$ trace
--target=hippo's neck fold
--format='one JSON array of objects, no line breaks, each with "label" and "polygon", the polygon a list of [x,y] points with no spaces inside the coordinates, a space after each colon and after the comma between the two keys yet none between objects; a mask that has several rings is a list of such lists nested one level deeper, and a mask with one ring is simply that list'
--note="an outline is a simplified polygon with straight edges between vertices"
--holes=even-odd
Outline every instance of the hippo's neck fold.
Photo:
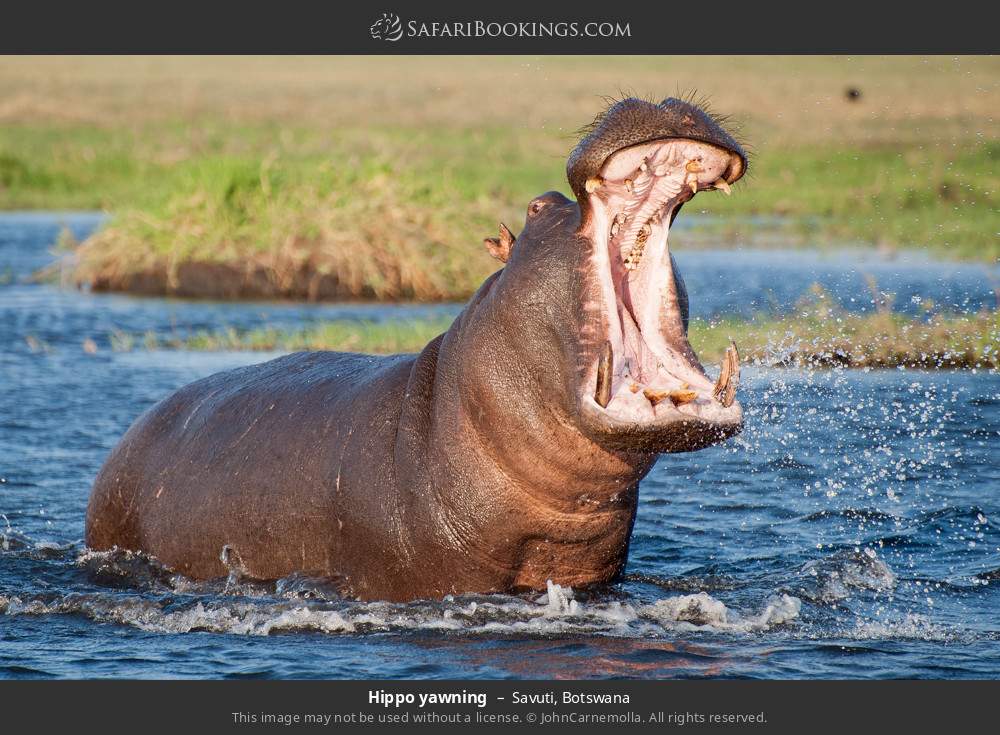
[{"label": "hippo's neck fold", "polygon": [[[554,352],[559,347],[546,333],[545,318],[552,319],[553,305],[517,297],[498,271],[483,286],[445,335],[434,342],[417,358],[408,387],[397,446],[400,483],[406,483],[413,495],[411,513],[426,520],[440,548],[474,557],[474,568],[505,572],[512,587],[543,588],[547,579],[574,585],[609,580],[619,573],[627,557],[628,539],[635,516],[638,484],[656,457],[605,449],[583,434],[553,395],[570,381],[558,370],[569,370],[565,357]],[[426,442],[408,438],[410,426],[425,426]],[[409,468],[420,468],[421,477],[408,477]]]}]

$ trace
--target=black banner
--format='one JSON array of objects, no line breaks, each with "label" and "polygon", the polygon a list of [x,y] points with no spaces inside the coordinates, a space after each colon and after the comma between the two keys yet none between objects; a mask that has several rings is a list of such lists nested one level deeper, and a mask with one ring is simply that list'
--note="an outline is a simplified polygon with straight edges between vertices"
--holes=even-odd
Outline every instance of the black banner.
[{"label": "black banner", "polygon": [[296,732],[330,730],[349,732],[400,732],[414,728],[446,732],[507,731],[563,732],[585,727],[638,733],[666,731],[798,733],[805,731],[875,732],[945,732],[980,725],[991,715],[989,705],[1000,692],[999,682],[919,682],[611,681],[607,682],[513,681],[293,682],[231,681],[227,682],[11,682],[0,684],[4,726],[12,732],[41,725],[49,733],[100,725],[101,733],[134,732]]},{"label": "black banner", "polygon": [[434,54],[532,54],[879,53],[992,53],[997,49],[996,6],[988,3],[949,3],[928,13],[915,5],[863,3],[651,3],[513,2],[478,4],[439,0],[418,3],[389,0],[379,3],[346,3],[329,0],[286,0],[280,3],[248,2],[159,3],[111,2],[59,4],[43,2],[9,4],[0,23],[0,53],[157,53]]}]

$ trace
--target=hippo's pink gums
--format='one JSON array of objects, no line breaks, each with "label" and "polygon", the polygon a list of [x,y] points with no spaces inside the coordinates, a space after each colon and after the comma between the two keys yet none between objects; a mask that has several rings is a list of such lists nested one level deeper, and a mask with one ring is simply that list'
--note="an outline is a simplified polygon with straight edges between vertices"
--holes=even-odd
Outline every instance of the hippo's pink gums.
[{"label": "hippo's pink gums", "polygon": [[329,352],[300,353],[205,378],[183,388],[140,417],[112,453],[95,481],[87,516],[86,541],[94,549],[122,548],[145,551],[176,571],[197,578],[221,576],[234,564],[255,578],[278,578],[295,572],[336,578],[346,594],[365,599],[403,600],[456,593],[544,589],[547,580],[575,586],[612,580],[625,566],[640,481],[661,452],[691,451],[720,441],[740,431],[743,413],[734,399],[739,366],[732,348],[715,383],[707,377],[687,340],[687,295],[667,246],[668,230],[681,205],[701,190],[728,189],[746,170],[746,154],[715,119],[690,103],[670,98],[658,104],[627,98],[601,114],[570,156],[566,171],[577,202],[551,191],[530,202],[522,234],[503,233],[487,245],[506,267],[489,277],[450,328],[418,354],[381,357]]}]

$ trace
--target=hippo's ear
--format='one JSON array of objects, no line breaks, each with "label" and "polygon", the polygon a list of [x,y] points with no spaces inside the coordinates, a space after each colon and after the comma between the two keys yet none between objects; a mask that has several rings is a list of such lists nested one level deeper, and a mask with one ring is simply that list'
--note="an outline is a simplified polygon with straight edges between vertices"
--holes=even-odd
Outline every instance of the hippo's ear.
[{"label": "hippo's ear", "polygon": [[485,238],[483,242],[492,257],[505,263],[509,254],[503,251],[498,237],[491,237],[489,238]]},{"label": "hippo's ear", "polygon": [[504,263],[509,259],[510,253],[515,243],[516,238],[506,225],[500,222],[499,229],[499,237],[493,237],[484,239],[484,243],[491,256]]}]

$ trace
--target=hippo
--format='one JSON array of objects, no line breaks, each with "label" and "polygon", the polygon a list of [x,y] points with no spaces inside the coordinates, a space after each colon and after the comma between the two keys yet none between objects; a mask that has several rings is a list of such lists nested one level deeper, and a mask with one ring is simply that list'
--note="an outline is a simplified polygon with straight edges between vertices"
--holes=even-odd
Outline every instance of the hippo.
[{"label": "hippo", "polygon": [[668,245],[668,232],[682,205],[701,191],[728,191],[747,169],[747,154],[719,119],[691,100],[616,100],[585,129],[565,166],[574,201],[552,190],[531,200],[519,235],[504,227],[485,246],[504,265],[486,279],[445,333],[435,338],[418,354],[383,356],[326,351],[302,352],[208,376],[178,390],[139,417],[107,458],[94,483],[86,518],[86,544],[93,550],[130,550],[150,555],[174,573],[201,580],[238,573],[264,581],[296,574],[328,580],[345,596],[361,600],[437,599],[456,593],[528,593],[553,583],[580,588],[614,581],[624,571],[641,482],[661,453],[697,451],[738,434],[744,422],[736,396],[740,359],[732,343],[713,382],[688,342],[688,295]]}]

